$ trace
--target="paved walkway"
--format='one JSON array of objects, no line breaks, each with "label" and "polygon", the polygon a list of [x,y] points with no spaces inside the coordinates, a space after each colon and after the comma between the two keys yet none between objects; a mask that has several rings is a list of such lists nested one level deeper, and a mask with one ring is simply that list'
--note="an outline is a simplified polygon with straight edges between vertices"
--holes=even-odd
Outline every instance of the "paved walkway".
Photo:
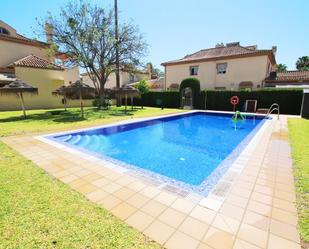
[{"label": "paved walkway", "polygon": [[4,142],[46,171],[47,173],[65,183],[91,200],[109,210],[116,216],[154,240],[168,248],[175,249],[187,248],[223,249],[300,249],[300,241],[297,229],[297,214],[295,204],[295,195],[286,118],[282,115],[280,121],[274,120],[264,131],[238,176],[233,177],[233,183],[226,194],[222,203],[214,208],[208,208],[202,204],[200,196],[193,194],[182,196],[166,189],[159,188],[156,183],[146,179],[141,179],[112,168],[100,160],[74,153],[67,152],[38,140],[31,136],[21,136],[2,138]]}]

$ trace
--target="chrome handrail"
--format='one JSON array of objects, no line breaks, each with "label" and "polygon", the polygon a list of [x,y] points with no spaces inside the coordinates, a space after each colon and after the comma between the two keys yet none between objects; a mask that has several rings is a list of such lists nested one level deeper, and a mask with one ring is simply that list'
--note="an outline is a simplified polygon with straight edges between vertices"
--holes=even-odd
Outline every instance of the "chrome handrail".
[{"label": "chrome handrail", "polygon": [[273,103],[270,107],[266,115],[267,118],[273,111],[277,111],[277,117],[279,121],[280,110],[280,108],[279,104],[275,103]]}]

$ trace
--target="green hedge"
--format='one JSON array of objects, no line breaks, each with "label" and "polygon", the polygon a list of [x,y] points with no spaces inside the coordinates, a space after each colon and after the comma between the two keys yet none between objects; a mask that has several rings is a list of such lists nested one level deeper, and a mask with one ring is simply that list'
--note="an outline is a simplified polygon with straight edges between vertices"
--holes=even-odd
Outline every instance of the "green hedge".
[{"label": "green hedge", "polygon": [[[280,107],[280,113],[284,114],[288,114],[299,115],[300,113],[301,106],[303,94],[303,91],[299,89],[282,89],[278,90],[272,89],[262,89],[264,90],[250,91],[207,91],[206,93],[207,109],[212,110],[217,110],[232,111],[233,107],[230,103],[230,98],[235,95],[239,97],[240,101],[236,108],[239,110],[244,110],[245,100],[257,100],[257,108],[268,108],[274,103],[278,103]],[[201,108],[205,110],[205,90],[201,94]]]},{"label": "green hedge", "polygon": [[[167,91],[165,92],[149,92],[143,95],[143,105],[146,106],[157,107],[161,107],[162,105],[167,108],[179,108],[180,106],[180,96],[179,92]],[[141,98],[134,98],[134,105],[141,105],[142,101]],[[128,98],[128,103],[130,103],[130,101]]]},{"label": "green hedge", "polygon": [[[230,103],[230,98],[235,95],[240,98],[240,102],[237,106],[237,110],[243,110],[246,100],[257,100],[257,108],[269,108],[272,103],[278,103],[280,106],[280,112],[283,114],[288,114],[299,115],[303,96],[303,91],[299,89],[282,89],[278,90],[272,89],[267,90],[250,91],[217,91],[211,90],[207,91],[207,110],[215,110],[232,111],[233,107]],[[144,106],[161,107],[163,99],[163,106],[167,108],[180,108],[180,92],[150,92],[144,95]],[[205,98],[206,92],[202,90],[199,97],[199,109],[205,109]],[[134,99],[134,105],[141,105],[141,99]],[[129,99],[127,103],[130,103]]]}]

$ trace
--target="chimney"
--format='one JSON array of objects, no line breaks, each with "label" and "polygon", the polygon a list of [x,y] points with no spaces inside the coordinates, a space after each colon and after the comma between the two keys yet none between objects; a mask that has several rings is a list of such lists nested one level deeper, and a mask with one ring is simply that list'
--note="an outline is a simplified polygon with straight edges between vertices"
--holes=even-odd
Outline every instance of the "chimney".
[{"label": "chimney", "polygon": [[226,43],[226,47],[229,47],[240,46],[240,42],[233,42],[229,43]]},{"label": "chimney", "polygon": [[51,44],[53,41],[53,26],[47,22],[45,24],[45,30],[46,40],[48,44]]},{"label": "chimney", "polygon": [[272,46],[272,49],[271,49],[274,55],[276,55],[277,50],[277,46]]},{"label": "chimney", "polygon": [[221,41],[221,43],[217,43],[215,47],[215,48],[219,48],[224,47],[224,45]]}]

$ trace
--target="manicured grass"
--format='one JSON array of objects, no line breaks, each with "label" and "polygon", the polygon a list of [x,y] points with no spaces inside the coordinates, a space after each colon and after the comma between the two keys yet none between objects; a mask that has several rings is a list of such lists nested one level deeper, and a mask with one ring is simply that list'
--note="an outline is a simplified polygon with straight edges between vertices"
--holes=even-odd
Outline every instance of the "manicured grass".
[{"label": "manicured grass", "polygon": [[141,234],[113,216],[104,209],[97,206],[88,201],[82,196],[65,185],[47,175],[32,163],[16,153],[5,145],[0,142],[0,240],[0,248],[115,248],[160,248],[160,246],[148,240]]},{"label": "manicured grass", "polygon": [[[86,119],[82,119],[80,115],[80,108],[69,108],[67,112],[65,112],[61,109],[55,110],[31,110],[27,111],[27,119],[23,119],[21,111],[16,111],[0,112],[0,136],[6,136],[34,132],[69,129],[102,124],[119,121],[125,119],[161,115],[183,111],[184,110],[172,109],[165,109],[146,107],[144,109],[138,108],[132,110],[129,109],[127,113],[124,112],[124,107],[113,107],[108,110],[98,110],[95,108],[85,108],[85,115]],[[62,111],[59,115],[56,111]]]},{"label": "manicured grass", "polygon": [[289,119],[288,123],[289,127],[290,140],[292,148],[292,155],[294,163],[294,171],[295,181],[297,196],[297,203],[299,215],[299,231],[302,238],[304,242],[309,242],[309,120],[301,119]]},{"label": "manicured grass", "polygon": [[[88,201],[80,194],[72,190],[66,185],[48,175],[42,170],[4,144],[0,141],[0,248],[125,248],[161,248],[158,244],[150,241],[144,236],[121,221],[102,208]],[[108,111],[98,111],[93,108],[86,108],[86,114],[87,120],[81,120],[79,116],[79,110],[75,108],[70,109],[67,113],[53,115],[47,110],[28,111],[28,119],[24,120],[20,117],[21,112],[0,112],[0,136],[5,136],[33,132],[69,129],[112,122],[133,117],[140,117],[165,114],[181,111],[170,109],[162,110],[153,108],[137,109],[125,115],[121,109],[114,107]]]}]

